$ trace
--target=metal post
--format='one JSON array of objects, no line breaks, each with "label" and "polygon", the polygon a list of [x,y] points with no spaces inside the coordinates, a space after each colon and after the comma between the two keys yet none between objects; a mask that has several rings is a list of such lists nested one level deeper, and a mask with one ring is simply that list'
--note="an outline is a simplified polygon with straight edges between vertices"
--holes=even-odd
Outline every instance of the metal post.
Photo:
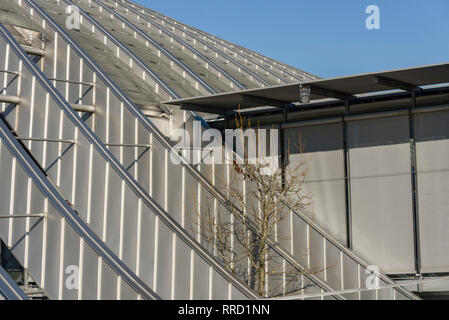
[{"label": "metal post", "polygon": [[[286,161],[288,161],[287,157],[290,155],[286,155],[285,147],[284,134],[284,130],[280,124],[279,126],[279,134],[280,156],[280,160],[282,171],[282,183],[283,189],[284,189],[286,181],[286,176],[285,171]],[[287,107],[283,108],[283,122],[285,125],[288,121],[288,112]]]},{"label": "metal post", "polygon": [[230,114],[231,113],[227,112],[224,114],[225,122],[225,129],[230,128]]},{"label": "metal post", "polygon": [[343,142],[344,160],[344,169],[345,191],[346,213],[346,223],[347,231],[346,229],[347,240],[347,244],[348,248],[353,248],[352,225],[352,218],[351,195],[350,167],[350,158],[348,144],[348,135],[347,124],[345,118],[346,115],[347,117],[350,113],[350,108],[349,103],[350,102],[346,101],[345,115],[342,118]]},{"label": "metal post", "polygon": [[413,221],[414,248],[415,260],[415,269],[418,277],[422,276],[421,275],[421,257],[420,246],[419,223],[419,217],[418,194],[417,171],[416,146],[415,131],[413,111],[416,107],[416,93],[412,91],[412,103],[409,109],[409,132],[410,148],[411,170],[412,203]]}]

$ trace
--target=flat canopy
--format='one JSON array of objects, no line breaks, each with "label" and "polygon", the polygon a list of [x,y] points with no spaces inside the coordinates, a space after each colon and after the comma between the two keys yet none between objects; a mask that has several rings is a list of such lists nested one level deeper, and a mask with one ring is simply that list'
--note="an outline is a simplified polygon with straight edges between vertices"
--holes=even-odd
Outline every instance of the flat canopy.
[{"label": "flat canopy", "polygon": [[399,89],[412,92],[422,91],[421,86],[449,83],[449,63],[431,65],[380,72],[316,80],[305,82],[274,86],[198,97],[166,101],[162,103],[173,105],[179,105],[182,109],[219,114],[226,114],[235,110],[263,106],[270,106],[283,108],[293,103],[300,101],[300,88],[310,89],[310,100],[314,100],[326,98],[333,98],[346,101],[351,101],[356,99],[355,95],[360,94]]}]

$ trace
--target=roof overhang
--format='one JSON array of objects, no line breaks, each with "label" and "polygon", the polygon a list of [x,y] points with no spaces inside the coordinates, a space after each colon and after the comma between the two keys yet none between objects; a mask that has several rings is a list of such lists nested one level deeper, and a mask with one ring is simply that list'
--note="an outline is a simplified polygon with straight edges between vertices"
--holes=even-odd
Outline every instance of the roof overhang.
[{"label": "roof overhang", "polygon": [[300,101],[300,89],[310,89],[310,101],[328,98],[346,101],[351,101],[357,99],[357,95],[362,94],[394,90],[403,90],[415,93],[420,92],[422,86],[449,83],[449,63],[440,64],[394,70],[318,80],[246,90],[198,97],[166,101],[165,104],[177,105],[186,110],[219,114],[229,114],[236,110],[264,106],[287,108]]}]

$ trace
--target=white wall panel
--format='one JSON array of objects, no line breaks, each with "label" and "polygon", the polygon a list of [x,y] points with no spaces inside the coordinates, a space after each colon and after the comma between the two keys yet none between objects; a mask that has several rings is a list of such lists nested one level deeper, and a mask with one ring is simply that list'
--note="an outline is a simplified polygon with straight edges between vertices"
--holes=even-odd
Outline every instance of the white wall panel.
[{"label": "white wall panel", "polygon": [[436,113],[423,114],[415,116],[415,122],[417,145],[418,196],[419,212],[419,221],[421,250],[422,266],[423,272],[449,272],[449,112],[438,112]]},{"label": "white wall panel", "polygon": [[414,273],[413,217],[411,187],[411,175],[408,117],[395,117],[356,121],[348,123],[348,140],[350,164],[353,244],[354,250],[370,263],[378,265],[383,273]]},{"label": "white wall panel", "polygon": [[284,135],[284,142],[285,150],[290,150],[290,161],[294,169],[300,161],[299,148],[299,136],[303,141],[305,147],[303,155],[307,170],[307,182],[304,186],[304,193],[310,195],[313,203],[308,211],[310,217],[327,231],[344,244],[346,244],[346,215],[345,192],[344,169],[343,130],[341,124],[308,126],[291,129],[286,129]]}]

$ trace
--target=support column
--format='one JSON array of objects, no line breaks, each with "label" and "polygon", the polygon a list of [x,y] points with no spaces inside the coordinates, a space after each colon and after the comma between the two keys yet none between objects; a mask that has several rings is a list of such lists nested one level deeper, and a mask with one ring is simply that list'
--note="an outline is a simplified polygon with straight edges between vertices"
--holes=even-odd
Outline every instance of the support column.
[{"label": "support column", "polygon": [[[285,164],[287,160],[288,155],[287,155],[285,150],[284,131],[285,129],[282,128],[282,125],[279,125],[279,134],[280,162],[282,170],[282,184],[283,188],[284,188],[286,180],[285,171]],[[283,122],[284,124],[288,122],[288,112],[287,108],[283,108]]]},{"label": "support column", "polygon": [[343,140],[344,162],[344,168],[345,190],[346,216],[346,225],[347,231],[346,229],[347,241],[347,247],[351,249],[353,248],[352,225],[352,218],[351,195],[350,167],[350,160],[348,144],[348,139],[347,124],[344,117],[350,114],[350,109],[349,102],[346,100],[345,116],[343,116],[342,120]]},{"label": "support column", "polygon": [[411,106],[409,109],[409,134],[410,148],[411,170],[411,179],[412,201],[413,226],[415,265],[416,275],[419,276],[421,275],[421,257],[420,246],[419,223],[418,191],[417,174],[416,142],[415,135],[415,129],[413,111],[416,107],[416,93],[412,91],[412,101]]}]

